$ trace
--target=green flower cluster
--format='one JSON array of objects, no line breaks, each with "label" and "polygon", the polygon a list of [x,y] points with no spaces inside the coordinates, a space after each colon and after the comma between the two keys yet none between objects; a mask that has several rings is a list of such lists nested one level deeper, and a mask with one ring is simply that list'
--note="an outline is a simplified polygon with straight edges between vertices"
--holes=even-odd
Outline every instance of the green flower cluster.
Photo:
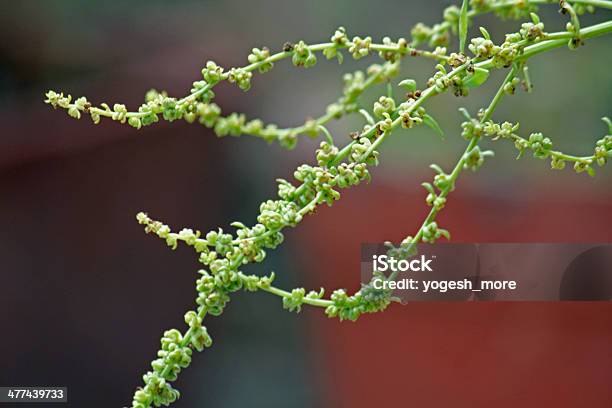
[{"label": "green flower cluster", "polygon": [[363,287],[353,295],[348,295],[344,289],[339,289],[333,292],[330,298],[333,304],[326,307],[325,312],[328,317],[332,318],[337,317],[341,320],[345,320],[356,321],[362,314],[369,313],[374,313],[385,310],[393,300],[391,296],[391,291],[382,289],[376,289],[370,284],[361,286]]},{"label": "green flower cluster", "polygon": [[379,50],[379,57],[387,61],[394,62],[398,60],[401,56],[405,55],[408,51],[408,41],[404,38],[400,38],[395,42],[389,37],[384,37],[382,41],[383,45],[389,48],[393,48],[393,50]]},{"label": "green flower cluster", "polygon": [[421,184],[428,193],[426,199],[426,203],[437,210],[443,209],[446,203],[446,196],[450,191],[454,190],[454,182],[450,175],[444,172],[440,166],[436,164],[432,164],[430,167],[437,173],[434,177],[433,184],[426,182]]},{"label": "green flower cluster", "polygon": [[240,89],[244,91],[248,91],[251,87],[251,83],[252,73],[242,68],[231,68],[228,74],[228,81],[231,83],[236,83]]},{"label": "green flower cluster", "polygon": [[271,55],[269,48],[265,47],[260,48],[262,49],[257,48],[253,48],[251,53],[248,56],[248,62],[252,64],[258,64],[258,68],[257,68],[260,73],[264,73],[267,72],[273,68],[273,63],[268,61]]},{"label": "green flower cluster", "polygon": [[201,71],[201,73],[206,83],[213,85],[217,84],[225,78],[224,68],[218,65],[213,61],[208,61],[205,66]]},{"label": "green flower cluster", "polygon": [[435,243],[439,239],[443,237],[448,240],[450,240],[450,233],[446,230],[438,227],[438,225],[435,221],[427,224],[422,228],[422,241],[426,243]]},{"label": "green flower cluster", "polygon": [[585,172],[591,176],[595,175],[594,164],[601,166],[605,165],[610,157],[612,157],[612,122],[607,118],[603,118],[604,122],[608,125],[608,135],[604,136],[596,142],[592,156],[579,157],[553,150],[553,144],[550,138],[546,137],[540,132],[531,133],[528,138],[523,138],[515,133],[519,128],[519,124],[514,124],[507,122],[500,124],[492,121],[488,121],[478,126],[471,122],[463,122],[464,133],[471,134],[477,133],[491,138],[491,140],[505,139],[513,141],[515,146],[519,153],[518,159],[529,149],[532,153],[534,158],[543,159],[550,159],[551,168],[557,170],[561,170],[565,168],[567,162],[574,162],[574,170],[578,173]]},{"label": "green flower cluster", "polygon": [[292,57],[292,61],[293,65],[300,67],[308,68],[314,66],[317,62],[317,58],[313,51],[308,46],[305,42],[301,40],[296,44],[291,46]]},{"label": "green flower cluster", "polygon": [[[244,114],[232,113],[227,116],[222,116],[221,108],[214,102],[194,102],[186,105],[184,110],[179,114],[172,117],[181,117],[191,124],[197,120],[200,124],[213,129],[218,137],[232,136],[236,137],[245,134],[259,137],[268,142],[277,141],[284,147],[290,149],[295,147],[300,134],[316,137],[319,133],[318,125],[332,119],[336,119],[357,110],[356,101],[366,88],[373,84],[389,78],[397,73],[396,64],[387,63],[382,66],[374,64],[368,70],[367,76],[361,71],[345,74],[343,78],[344,84],[342,95],[338,100],[327,107],[325,116],[316,120],[310,120],[300,126],[292,128],[280,128],[275,124],[265,124],[259,119],[248,120]],[[166,94],[152,90],[147,93],[147,102],[155,107],[167,105],[176,106],[174,98],[168,98]],[[210,90],[209,100],[214,96]],[[166,113],[165,117],[171,117]]]},{"label": "green flower cluster", "polygon": [[[411,35],[412,39],[411,44],[416,45],[427,43],[430,47],[449,46],[451,35],[456,34],[460,15],[460,9],[455,5],[450,5],[443,12],[443,21],[432,26],[428,26],[422,23],[417,23],[411,30]],[[505,0],[469,0],[471,10],[468,14],[469,18],[489,12],[493,12],[499,17],[503,19],[522,19],[530,16],[531,13],[537,11],[537,7],[528,1],[522,0],[511,1]]]},{"label": "green flower cluster", "polygon": [[468,49],[476,58],[483,59],[493,58],[493,65],[498,68],[505,67],[509,67],[519,54],[521,48],[525,43],[529,43],[546,39],[547,34],[544,30],[544,25],[535,13],[530,13],[532,21],[523,23],[519,32],[506,35],[505,40],[500,46],[494,44],[490,37],[489,33],[483,28],[480,29],[484,37],[478,37],[471,39]]},{"label": "green flower cluster", "polygon": [[432,47],[442,46],[443,47],[449,45],[450,33],[450,25],[441,24],[437,24],[432,27],[430,27],[422,23],[417,23],[411,30],[412,44],[417,45],[427,43]]},{"label": "green flower cluster", "polygon": [[131,408],[147,408],[153,405],[156,407],[167,406],[176,401],[180,396],[180,392],[172,387],[166,380],[156,373],[149,372],[142,377],[145,383],[144,388],[138,389],[135,393]]},{"label": "green flower cluster", "polygon": [[193,349],[200,351],[212,345],[212,340],[202,324],[202,316],[193,311],[185,313],[185,321],[190,328],[185,335],[175,329],[167,330],[161,339],[161,348],[157,353],[158,358],[152,361],[151,365],[153,370],[148,372],[143,376],[144,387],[136,390],[131,408],[146,408],[152,405],[158,407],[162,405],[166,406],[175,401],[180,395],[179,391],[175,390],[169,383],[176,380],[180,371],[190,365]]},{"label": "green flower cluster", "polygon": [[283,297],[283,308],[289,311],[294,312],[300,312],[302,305],[306,302],[311,301],[309,302],[320,300],[323,298],[325,290],[322,288],[318,291],[311,291],[306,294],[306,290],[303,288],[295,288],[290,292],[288,296]]},{"label": "green flower cluster", "polygon": [[487,59],[491,58],[499,52],[499,47],[494,44],[493,41],[488,38],[482,37],[477,37],[472,39],[470,45],[468,45],[468,49],[478,58]]},{"label": "green flower cluster", "polygon": [[[291,148],[295,146],[298,134],[317,135],[319,125],[356,110],[355,100],[363,90],[374,83],[387,81],[399,72],[398,59],[407,54],[409,50],[407,40],[400,38],[396,43],[386,36],[381,44],[373,44],[371,37],[362,38],[356,37],[350,42],[344,28],[340,26],[331,38],[331,44],[308,45],[302,40],[296,44],[286,43],[283,52],[272,55],[268,47],[253,48],[248,57],[250,65],[240,68],[225,69],[213,61],[208,61],[202,71],[202,80],[194,82],[190,94],[180,99],[169,97],[166,93],[152,90],[147,93],[145,101],[136,112],[131,112],[122,104],[114,104],[112,108],[103,102],[99,107],[92,106],[84,96],[73,102],[71,95],[49,91],[45,101],[54,107],[65,109],[71,117],[80,119],[83,113],[88,113],[97,125],[103,116],[119,122],[128,124],[137,129],[159,122],[160,117],[168,121],[183,119],[189,123],[198,122],[214,129],[218,136],[251,134],[267,141],[278,140],[284,147]],[[327,107],[327,113],[319,119],[306,121],[302,126],[282,129],[273,124],[265,125],[258,119],[247,121],[244,115],[235,113],[223,118],[219,106],[211,102],[215,96],[212,88],[221,81],[229,81],[245,91],[250,89],[254,70],[263,73],[272,69],[274,60],[290,56],[295,66],[313,67],[317,60],[315,51],[323,51],[327,58],[337,57],[341,60],[340,48],[348,48],[355,58],[367,56],[372,47],[378,50],[381,57],[389,62],[382,65],[373,65],[368,68],[368,80],[355,74],[354,81],[345,80],[345,92],[341,98]],[[431,53],[410,49],[417,55],[439,58],[443,52]]]},{"label": "green flower cluster", "polygon": [[352,55],[354,59],[359,59],[365,57],[369,54],[372,43],[372,38],[368,36],[362,39],[361,37],[357,36],[352,39],[352,42],[348,50]]},{"label": "green flower cluster", "polygon": [[503,20],[506,19],[520,19],[528,17],[533,12],[537,12],[537,5],[527,0],[518,0],[514,1],[502,0],[470,0],[469,3],[473,11],[480,14],[491,11],[498,17]]},{"label": "green flower cluster", "polygon": [[341,48],[345,48],[349,42],[349,39],[346,33],[346,29],[343,27],[339,27],[334,33],[330,39],[330,40],[333,45],[334,46],[326,48],[323,52],[324,56],[328,59],[337,58],[339,63],[343,63],[343,54],[338,50]]},{"label": "green flower cluster", "polygon": [[[545,38],[546,34],[544,31],[544,23],[540,22],[536,15],[533,20],[539,21],[537,23],[533,22],[527,22],[522,24],[519,33],[522,39],[530,42],[541,39]],[[532,15],[535,16],[535,14]]]},{"label": "green flower cluster", "polygon": [[519,42],[522,37],[518,34],[516,35],[507,35],[505,40],[500,46],[494,45],[490,39],[482,37],[473,38],[468,48],[475,56],[476,58],[485,59],[492,58],[492,63],[496,68],[509,67],[519,55],[521,48]]},{"label": "green flower cluster", "polygon": [[[212,340],[202,323],[202,319],[207,313],[216,316],[220,315],[229,300],[229,293],[242,289],[250,291],[269,288],[274,278],[273,274],[269,276],[260,277],[252,275],[248,276],[240,272],[231,271],[224,264],[210,261],[210,269],[215,272],[210,274],[203,270],[200,271],[201,277],[196,281],[197,297],[196,302],[198,306],[197,311],[188,311],[185,315],[185,322],[189,328],[184,335],[176,329],[166,331],[161,340],[161,348],[157,353],[158,358],[151,362],[152,370],[143,375],[144,387],[136,390],[131,408],[146,408],[152,405],[158,407],[162,405],[166,406],[175,401],[181,394],[169,384],[176,380],[180,371],[190,365],[193,349],[200,351],[212,345]],[[139,222],[145,221],[146,216],[139,214]],[[190,235],[183,230],[181,235]]]},{"label": "green flower cluster", "polygon": [[428,43],[430,47],[443,47],[449,45],[451,34],[456,34],[459,20],[460,10],[456,5],[452,5],[443,10],[443,21],[430,27],[422,23],[417,23],[411,30],[412,44],[416,45],[426,43]]},{"label": "green flower cluster", "polygon": [[450,85],[456,85],[455,78],[449,77],[448,73],[445,67],[441,64],[436,64],[436,71],[433,76],[428,79],[427,84],[428,87],[433,87],[437,93],[442,93],[449,89]]},{"label": "green flower cluster", "polygon": [[[428,194],[426,198],[426,202],[428,206],[433,207],[439,211],[443,209],[446,203],[446,198],[440,195],[435,191],[434,186],[430,183],[425,182],[421,185],[427,190]],[[441,184],[444,185],[444,183]]]},{"label": "green flower cluster", "polygon": [[478,120],[470,117],[466,110],[463,109],[461,110],[468,119],[461,123],[462,132],[461,136],[466,140],[478,139],[484,135],[485,125]]},{"label": "green flower cluster", "polygon": [[612,158],[612,130],[610,133],[601,139],[596,142],[595,152],[594,153],[594,157],[598,165],[602,166],[607,163],[608,159]]},{"label": "green flower cluster", "polygon": [[484,163],[485,157],[494,157],[494,152],[490,150],[482,151],[479,146],[476,146],[468,152],[465,156],[464,164],[463,165],[465,169],[470,169],[474,171],[478,170]]}]

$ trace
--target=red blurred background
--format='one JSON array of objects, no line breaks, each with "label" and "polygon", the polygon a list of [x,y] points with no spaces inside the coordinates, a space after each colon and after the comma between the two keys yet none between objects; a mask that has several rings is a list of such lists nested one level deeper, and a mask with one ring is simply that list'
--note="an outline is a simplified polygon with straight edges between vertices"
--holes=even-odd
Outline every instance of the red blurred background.
[{"label": "red blurred background", "polygon": [[[325,370],[320,373],[328,402],[325,406],[524,407],[607,407],[612,404],[610,381],[612,373],[612,307],[608,302],[418,302],[402,306],[397,303],[384,313],[364,316],[356,323],[338,324],[313,311],[309,313]],[[463,182],[441,219],[454,234],[453,240],[463,242],[610,242],[612,237],[608,227],[612,206],[593,194],[586,193],[578,200],[544,192],[534,194],[531,201],[492,200],[471,190]],[[315,286],[342,287],[355,278],[360,260],[357,255],[364,236],[380,243],[390,236],[401,237],[405,230],[418,228],[413,214],[425,215],[420,196],[392,189],[371,186],[368,193],[358,194],[331,210],[321,211],[307,227],[307,241],[319,262],[307,262],[308,270],[317,276],[308,280]],[[337,225],[352,225],[351,235]]]}]

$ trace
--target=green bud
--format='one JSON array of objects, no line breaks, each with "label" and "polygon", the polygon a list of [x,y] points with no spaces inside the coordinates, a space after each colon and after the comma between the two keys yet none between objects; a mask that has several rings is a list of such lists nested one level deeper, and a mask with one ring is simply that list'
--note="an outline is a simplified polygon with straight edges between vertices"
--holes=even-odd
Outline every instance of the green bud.
[{"label": "green bud", "polygon": [[416,81],[412,79],[406,79],[401,81],[398,85],[399,86],[404,88],[407,92],[412,93],[416,91],[417,87]]}]

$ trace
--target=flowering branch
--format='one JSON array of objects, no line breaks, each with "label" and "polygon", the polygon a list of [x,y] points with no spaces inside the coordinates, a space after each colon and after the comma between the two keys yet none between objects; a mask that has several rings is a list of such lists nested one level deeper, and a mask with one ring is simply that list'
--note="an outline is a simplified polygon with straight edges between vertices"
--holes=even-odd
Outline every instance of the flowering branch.
[{"label": "flowering branch", "polygon": [[[462,135],[469,143],[449,174],[436,164],[430,166],[437,173],[432,183],[423,183],[431,210],[414,236],[406,237],[396,250],[407,255],[419,241],[431,243],[441,238],[450,238],[450,233],[438,226],[436,219],[464,169],[478,170],[493,151],[481,151],[480,144],[483,138],[512,140],[520,154],[530,149],[537,158],[550,159],[552,168],[562,169],[566,162],[573,162],[575,171],[594,175],[593,164],[604,165],[612,155],[612,123],[606,119],[609,133],[598,141],[591,156],[579,157],[553,150],[551,141],[540,133],[532,133],[527,140],[517,135],[518,124],[494,122],[491,117],[504,95],[513,95],[521,82],[526,90],[532,88],[526,62],[533,56],[563,46],[575,49],[591,38],[612,32],[612,20],[582,28],[578,17],[597,8],[612,9],[612,1],[602,0],[560,1],[561,12],[570,16],[565,31],[548,34],[535,11],[537,6],[554,2],[544,0],[472,0],[463,2],[463,7],[450,6],[444,12],[444,21],[431,27],[418,23],[411,31],[412,40],[386,38],[380,43],[373,43],[371,37],[349,39],[344,28],[339,28],[327,43],[308,45],[303,42],[285,44],[283,51],[273,54],[266,48],[254,48],[245,67],[226,70],[210,60],[202,71],[203,80],[194,82],[190,94],[180,99],[168,97],[164,92],[150,91],[139,111],[128,111],[123,104],[92,106],[84,96],[73,101],[71,96],[49,90],[46,103],[64,109],[75,119],[87,112],[96,124],[104,117],[139,128],[156,123],[159,119],[197,121],[214,130],[218,136],[251,134],[269,141],[276,140],[286,147],[293,148],[300,134],[326,136],[316,151],[316,165],[303,164],[294,171],[295,182],[278,179],[278,197],[261,203],[256,223],[250,227],[240,222],[231,223],[236,232],[229,233],[220,228],[205,234],[186,228],[175,233],[165,224],[139,212],[137,219],[147,233],[155,234],[174,249],[181,243],[192,247],[204,266],[196,282],[196,306],[185,314],[186,332],[172,329],[164,333],[158,355],[143,378],[145,385],[135,392],[132,408],[169,405],[181,395],[170,384],[191,361],[193,349],[201,351],[213,342],[202,322],[206,315],[218,316],[223,312],[233,292],[262,290],[282,298],[283,308],[299,312],[304,304],[323,308],[328,316],[353,321],[363,314],[384,311],[395,299],[389,289],[377,289],[370,283],[351,295],[338,288],[326,299],[324,289],[307,292],[303,287],[287,291],[273,285],[274,273],[264,276],[244,274],[245,265],[263,262],[268,251],[278,247],[284,240],[283,229],[297,225],[322,204],[330,206],[340,198],[341,190],[370,180],[369,168],[379,163],[379,148],[398,127],[408,129],[424,123],[437,133],[443,132],[424,106],[430,98],[449,92],[461,97],[488,81],[490,70],[511,68],[489,105],[474,118],[463,109]],[[372,65],[366,72],[346,76],[342,98],[328,107],[324,115],[297,127],[282,129],[235,113],[222,118],[220,107],[212,102],[214,86],[223,81],[234,83],[245,91],[249,89],[253,72],[267,73],[279,60],[290,58],[295,66],[311,67],[317,62],[317,53],[342,61],[342,51],[348,51],[355,60],[376,52],[386,61],[381,65]],[[407,92],[404,100],[396,100],[389,93],[380,97],[369,110],[357,107],[357,100],[364,90],[378,82],[390,82],[397,75],[400,59],[408,55],[430,58],[437,62],[436,69],[424,88],[419,90],[415,80],[406,77],[397,85]],[[475,16],[490,12],[502,18],[527,19],[516,33],[507,34],[502,44],[495,44],[485,28],[480,28],[481,36],[467,40],[467,27]],[[361,113],[367,122],[361,130],[351,133],[352,141],[342,147],[336,146],[333,137],[323,125],[336,118],[355,112]],[[460,52],[446,53],[452,35],[459,35]],[[432,51],[414,48],[423,43],[428,43]]]}]

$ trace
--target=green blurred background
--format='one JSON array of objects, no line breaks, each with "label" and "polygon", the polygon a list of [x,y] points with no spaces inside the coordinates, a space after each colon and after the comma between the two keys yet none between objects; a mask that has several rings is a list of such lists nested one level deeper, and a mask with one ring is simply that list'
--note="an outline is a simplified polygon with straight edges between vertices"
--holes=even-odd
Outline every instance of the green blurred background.
[{"label": "green blurred background", "polygon": [[[251,48],[265,46],[278,51],[286,41],[325,42],[340,24],[352,35],[407,37],[415,22],[437,23],[449,2],[427,1],[152,1],[123,2],[37,1],[5,2],[0,5],[0,234],[1,278],[0,315],[5,328],[0,344],[6,352],[0,371],[0,385],[68,385],[71,406],[103,407],[126,405],[157,349],[161,331],[182,324],[182,314],[192,306],[198,262],[188,249],[168,250],[163,243],[144,235],[133,217],[141,209],[177,228],[187,226],[207,231],[240,219],[247,224],[256,217],[259,202],[275,195],[277,177],[289,178],[297,165],[313,161],[317,141],[304,138],[292,152],[251,137],[217,139],[211,131],[196,125],[163,123],[139,131],[107,121],[95,127],[86,119],[77,122],[43,104],[46,89],[62,90],[75,96],[87,95],[92,102],[121,102],[136,108],[152,86],[178,96],[186,92],[209,58],[224,66],[243,65]],[[257,407],[368,406],[368,388],[383,385],[387,361],[379,371],[359,359],[374,354],[365,340],[374,335],[381,344],[394,339],[383,330],[404,327],[407,340],[419,333],[424,344],[443,333],[427,331],[458,307],[435,305],[395,310],[373,327],[375,316],[348,328],[347,343],[333,340],[329,323],[312,310],[296,316],[283,311],[278,299],[261,293],[235,296],[223,317],[207,323],[216,345],[197,357],[176,383],[183,396],[176,406]],[[493,72],[491,81],[464,100],[446,94],[427,105],[447,134],[443,142],[428,127],[397,131],[381,149],[381,166],[373,171],[373,184],[346,193],[340,204],[306,220],[256,272],[277,271],[279,286],[358,286],[359,243],[399,239],[415,230],[426,210],[420,183],[433,177],[427,166],[433,162],[449,169],[463,150],[458,107],[474,111],[487,105],[504,72]],[[612,240],[609,230],[612,171],[603,168],[594,179],[570,171],[552,172],[547,163],[526,157],[516,162],[514,148],[502,141],[490,146],[497,154],[477,174],[464,174],[441,219],[461,241],[539,241]],[[535,58],[529,65],[535,90],[504,99],[493,118],[520,122],[522,135],[541,130],[559,149],[586,156],[605,131],[601,116],[612,115],[611,38],[597,38],[573,53],[563,48]],[[216,87],[217,101],[225,113],[237,111],[285,126],[300,125],[305,118],[318,116],[340,95],[342,72],[365,68],[375,57],[340,65],[320,58],[316,67],[306,70],[281,61],[268,75],[256,76],[247,95],[229,84]],[[560,325],[571,336],[581,336],[585,344],[601,344],[601,354],[586,357],[582,364],[609,378],[612,361],[604,343],[610,338],[610,305],[600,305],[595,309],[536,309],[551,318],[532,323],[538,328],[555,316],[575,314],[574,322],[598,316],[593,329],[576,334],[571,326]],[[432,61],[406,58],[401,73],[423,83],[432,72]],[[498,41],[521,24],[515,21],[501,22],[489,16],[477,19]],[[355,116],[329,126],[338,141],[348,142],[348,133],[364,124]],[[484,312],[459,306],[459,313],[476,316],[469,326],[453,326],[453,334],[464,339],[476,329]],[[552,5],[540,13],[548,32],[563,28],[566,20]],[[501,322],[511,306],[492,306],[488,322]],[[581,18],[583,25],[611,18],[611,12]],[[462,370],[438,360],[440,371],[451,370],[461,382]],[[380,85],[364,97],[366,106],[385,90]],[[611,398],[605,387],[595,389],[595,398]],[[543,345],[537,339],[524,338],[524,348]],[[534,313],[516,306],[518,320]],[[433,376],[420,389],[430,390],[437,383]],[[548,340],[554,344],[562,339],[551,330]],[[386,403],[409,401],[399,395]],[[433,407],[444,397],[431,395]],[[502,355],[508,344],[497,344]]]}]

